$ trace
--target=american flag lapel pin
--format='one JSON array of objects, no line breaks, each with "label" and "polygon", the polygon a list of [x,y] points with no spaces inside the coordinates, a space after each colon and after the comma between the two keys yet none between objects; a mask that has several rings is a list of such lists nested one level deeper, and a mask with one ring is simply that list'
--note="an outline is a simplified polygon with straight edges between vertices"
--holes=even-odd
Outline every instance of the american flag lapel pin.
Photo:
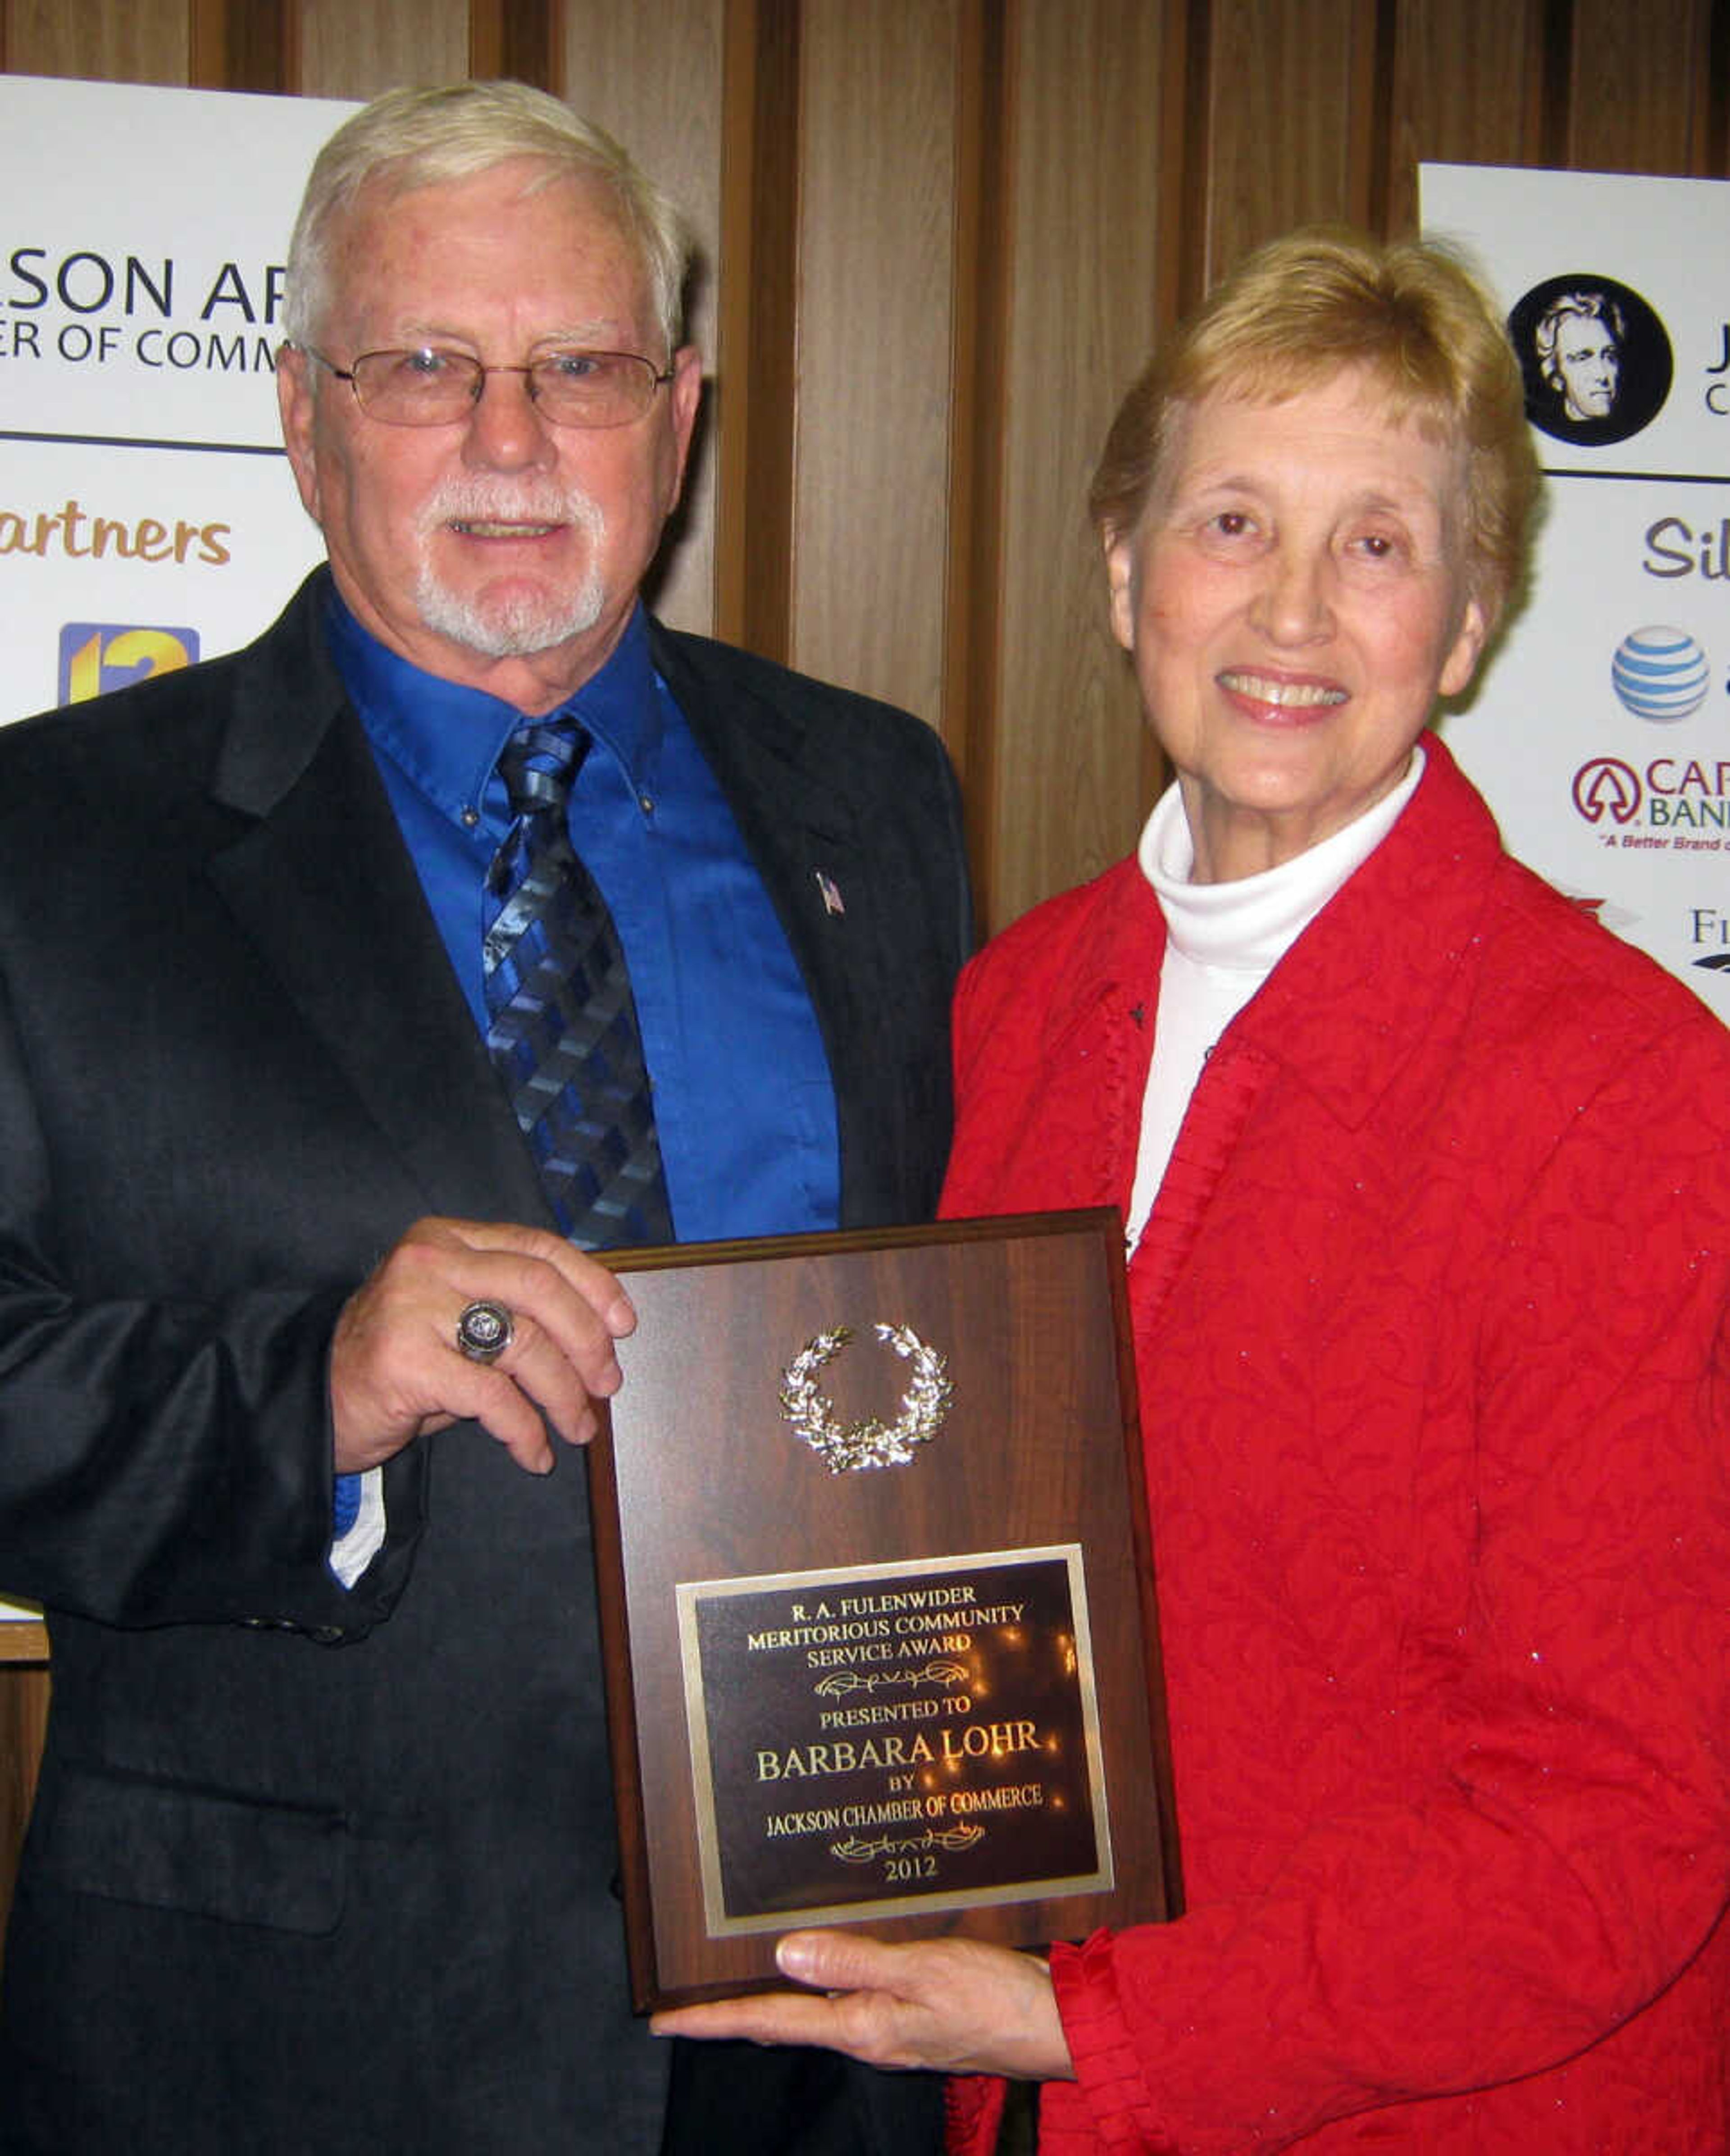
[{"label": "american flag lapel pin", "polygon": [[844,915],[845,908],[841,895],[835,883],[827,873],[817,869],[814,874],[826,913],[831,916]]}]

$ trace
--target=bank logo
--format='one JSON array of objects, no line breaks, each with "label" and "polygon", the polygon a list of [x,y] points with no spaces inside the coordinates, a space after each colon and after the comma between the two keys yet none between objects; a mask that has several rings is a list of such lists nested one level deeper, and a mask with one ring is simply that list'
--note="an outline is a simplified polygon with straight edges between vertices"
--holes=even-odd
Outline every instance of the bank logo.
[{"label": "bank logo", "polygon": [[1589,824],[1599,825],[1607,817],[1615,824],[1626,825],[1638,814],[1642,801],[1642,785],[1637,772],[1616,758],[1604,757],[1592,759],[1576,771],[1571,793],[1576,810]]},{"label": "bank logo", "polygon": [[81,702],[159,674],[175,670],[196,662],[199,655],[199,634],[191,627],[74,622],[63,624],[59,633],[58,695],[60,704]]},{"label": "bank logo", "polygon": [[1700,707],[1710,685],[1710,665],[1705,651],[1686,630],[1655,624],[1631,631],[1617,648],[1611,667],[1612,682],[1616,696],[1627,710],[1645,721],[1663,723],[1686,718]]}]

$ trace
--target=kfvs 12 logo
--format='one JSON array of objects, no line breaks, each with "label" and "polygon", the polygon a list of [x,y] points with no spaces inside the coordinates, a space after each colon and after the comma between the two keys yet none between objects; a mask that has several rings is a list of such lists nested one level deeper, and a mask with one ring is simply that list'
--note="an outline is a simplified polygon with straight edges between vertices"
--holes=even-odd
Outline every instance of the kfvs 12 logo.
[{"label": "kfvs 12 logo", "polygon": [[85,701],[157,675],[177,670],[196,662],[199,654],[198,632],[189,627],[74,622],[64,624],[60,629],[58,670],[59,701],[62,705]]}]

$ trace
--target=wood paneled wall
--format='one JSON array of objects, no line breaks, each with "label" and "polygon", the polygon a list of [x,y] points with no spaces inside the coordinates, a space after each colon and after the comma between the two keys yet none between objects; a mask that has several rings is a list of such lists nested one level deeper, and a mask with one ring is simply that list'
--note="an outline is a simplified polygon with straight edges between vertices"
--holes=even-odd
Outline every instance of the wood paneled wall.
[{"label": "wood paneled wall", "polygon": [[1249,245],[1300,220],[1337,217],[1391,232],[1415,222],[1417,163],[1430,158],[1730,177],[1730,7],[1713,0],[0,0],[0,65],[7,69],[361,98],[393,81],[508,72],[556,90],[623,137],[686,207],[701,254],[690,322],[711,374],[701,458],[656,597],[665,614],[914,708],[942,730],[963,773],[983,923],[995,927],[1125,848],[1160,777],[1105,622],[1082,504],[1087,473],[1112,408],[1156,331]]},{"label": "wood paneled wall", "polygon": [[[917,710],[943,732],[963,776],[983,922],[994,928],[1129,845],[1160,778],[1105,617],[1082,498],[1104,427],[1155,332],[1249,245],[1302,220],[1338,218],[1391,232],[1414,223],[1417,162],[1426,158],[1730,177],[1730,7],[1717,0],[0,0],[0,67],[8,71],[362,98],[393,82],[509,73],[558,91],[621,136],[686,207],[703,256],[691,321],[712,376],[700,466],[658,597],[665,614]],[[0,1794],[26,1788],[46,1677],[0,1672]],[[18,1799],[0,1800],[0,1880]]]}]

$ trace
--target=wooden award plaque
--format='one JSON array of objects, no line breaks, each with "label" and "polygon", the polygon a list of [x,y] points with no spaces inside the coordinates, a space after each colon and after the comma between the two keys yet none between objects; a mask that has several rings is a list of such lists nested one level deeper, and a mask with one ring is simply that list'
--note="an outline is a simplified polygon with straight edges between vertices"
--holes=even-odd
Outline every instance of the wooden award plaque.
[{"label": "wooden award plaque", "polygon": [[891,1939],[957,1932],[1019,1947],[1175,1914],[1179,1889],[1119,1222],[1104,1209],[861,1234],[791,1237],[619,1256],[640,1322],[620,1351],[626,1380],[588,1462],[634,2004],[639,2011],[772,1985],[775,1938],[804,1925],[859,1924]]}]

